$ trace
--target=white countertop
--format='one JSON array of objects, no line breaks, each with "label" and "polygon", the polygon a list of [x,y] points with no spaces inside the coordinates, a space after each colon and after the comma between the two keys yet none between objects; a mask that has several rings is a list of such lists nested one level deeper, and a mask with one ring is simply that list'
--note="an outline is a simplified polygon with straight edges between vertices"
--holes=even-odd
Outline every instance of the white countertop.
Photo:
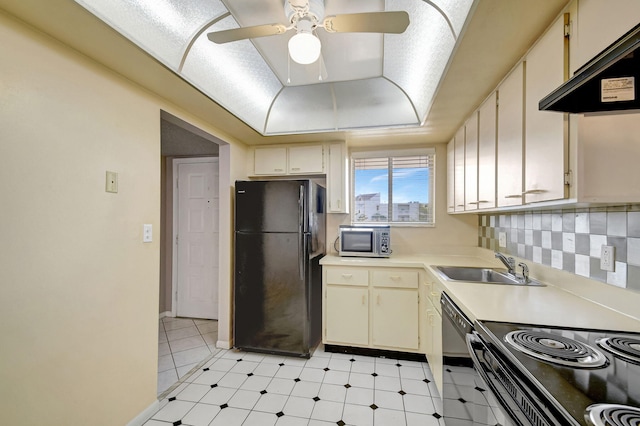
[{"label": "white countertop", "polygon": [[[501,263],[491,257],[467,254],[448,254],[396,255],[386,259],[366,258],[350,258],[333,255],[325,256],[320,263],[325,266],[399,267],[425,268],[440,282],[446,292],[459,307],[473,320],[497,321],[570,327],[640,332],[640,321],[629,312],[623,313],[606,306],[606,300],[600,304],[588,299],[589,294],[581,295],[570,292],[553,282],[540,280],[547,286],[521,286],[447,281],[439,277],[430,266],[434,265],[503,267]],[[568,280],[565,272],[563,280]],[[611,289],[611,293],[615,293],[617,289]],[[585,286],[585,294],[589,290]],[[634,312],[636,316],[640,313]]]}]

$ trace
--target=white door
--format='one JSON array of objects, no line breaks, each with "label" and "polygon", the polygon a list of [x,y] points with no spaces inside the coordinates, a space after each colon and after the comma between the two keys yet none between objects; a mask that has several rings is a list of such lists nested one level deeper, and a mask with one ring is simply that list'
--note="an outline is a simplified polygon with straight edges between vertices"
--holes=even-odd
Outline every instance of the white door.
[{"label": "white door", "polygon": [[207,159],[207,162],[185,162],[186,160],[178,160],[177,210],[177,232],[176,236],[177,250],[177,268],[175,288],[176,292],[176,315],[182,317],[218,319],[218,244],[219,239],[218,218],[219,204],[218,163],[217,159]]}]

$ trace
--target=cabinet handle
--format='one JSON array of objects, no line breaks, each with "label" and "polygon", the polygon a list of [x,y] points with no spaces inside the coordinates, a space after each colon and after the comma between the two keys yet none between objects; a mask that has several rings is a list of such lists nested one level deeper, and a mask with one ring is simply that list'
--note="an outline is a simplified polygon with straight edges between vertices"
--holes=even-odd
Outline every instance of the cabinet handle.
[{"label": "cabinet handle", "polygon": [[362,297],[362,305],[366,305],[366,297],[364,294]]},{"label": "cabinet handle", "polygon": [[469,202],[466,204],[472,205],[476,205],[480,203],[480,201],[475,201],[473,202]]},{"label": "cabinet handle", "polygon": [[488,203],[491,201],[485,200],[479,200],[478,203]]},{"label": "cabinet handle", "polygon": [[450,208],[450,209],[456,207],[454,205],[451,205],[447,207]]},{"label": "cabinet handle", "polygon": [[379,307],[380,305],[380,295],[377,295],[377,297],[376,302]]},{"label": "cabinet handle", "polygon": [[437,296],[437,292],[431,291],[433,292],[430,292],[431,297],[435,297]]},{"label": "cabinet handle", "polygon": [[458,204],[458,205],[455,206],[457,207],[463,207],[466,205],[462,204]]},{"label": "cabinet handle", "polygon": [[292,171],[298,171],[301,169],[299,168],[295,167],[297,168],[291,168]]},{"label": "cabinet handle", "polygon": [[503,198],[508,198],[506,199],[513,198],[522,198],[522,194],[514,194],[510,195],[507,195]]},{"label": "cabinet handle", "polygon": [[352,278],[352,274],[342,274],[342,277],[345,279],[350,279]]},{"label": "cabinet handle", "polygon": [[281,172],[284,170],[280,168],[277,168],[273,170],[276,172]]},{"label": "cabinet handle", "polygon": [[530,189],[532,190],[527,190],[523,192],[523,195],[532,194],[541,194],[549,191],[542,189]]},{"label": "cabinet handle", "polygon": [[390,276],[390,279],[393,281],[398,281],[402,278],[399,276]]},{"label": "cabinet handle", "polygon": [[341,200],[337,200],[337,205],[339,210],[341,207]]}]

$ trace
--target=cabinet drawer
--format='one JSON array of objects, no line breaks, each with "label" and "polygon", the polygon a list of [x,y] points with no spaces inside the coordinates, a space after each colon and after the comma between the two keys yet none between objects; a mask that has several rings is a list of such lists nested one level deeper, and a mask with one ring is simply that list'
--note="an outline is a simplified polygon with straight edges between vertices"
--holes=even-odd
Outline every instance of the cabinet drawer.
[{"label": "cabinet drawer", "polygon": [[365,268],[327,268],[326,275],[326,280],[327,284],[338,284],[349,285],[368,286],[369,282],[368,277],[368,270]]},{"label": "cabinet drawer", "polygon": [[418,288],[418,278],[419,274],[418,271],[385,270],[375,271],[372,272],[372,285],[380,287],[390,287],[413,288]]}]

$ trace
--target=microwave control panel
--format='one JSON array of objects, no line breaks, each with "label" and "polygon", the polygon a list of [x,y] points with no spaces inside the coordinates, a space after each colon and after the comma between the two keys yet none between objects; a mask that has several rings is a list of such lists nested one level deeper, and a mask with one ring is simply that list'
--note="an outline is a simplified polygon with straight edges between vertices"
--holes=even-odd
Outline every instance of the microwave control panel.
[{"label": "microwave control panel", "polygon": [[389,234],[388,232],[382,232],[380,236],[380,250],[381,254],[388,254],[390,253]]}]

